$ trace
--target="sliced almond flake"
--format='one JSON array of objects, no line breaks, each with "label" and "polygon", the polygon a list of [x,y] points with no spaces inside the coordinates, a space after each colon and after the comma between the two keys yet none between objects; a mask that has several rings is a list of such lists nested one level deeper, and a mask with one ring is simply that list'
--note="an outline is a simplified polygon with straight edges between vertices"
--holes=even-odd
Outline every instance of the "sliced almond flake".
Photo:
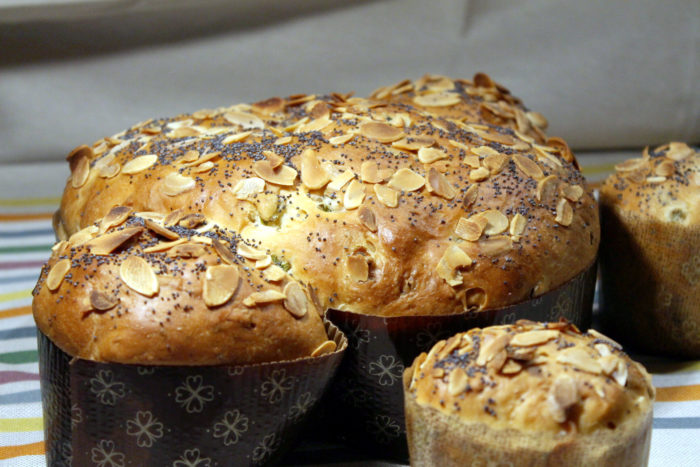
[{"label": "sliced almond flake", "polygon": [[[554,381],[552,387],[552,396],[556,405],[561,412],[564,412],[579,402],[579,396],[577,383],[571,376],[564,374],[560,374]],[[566,415],[564,415],[564,420],[559,419],[558,421],[562,422],[566,419]]]},{"label": "sliced almond flake", "polygon": [[75,171],[76,164],[82,159],[86,159],[89,161],[95,157],[95,153],[94,153],[92,148],[86,145],[80,145],[72,150],[66,157],[66,159],[69,163],[70,168],[71,172]]},{"label": "sliced almond flake", "polygon": [[369,231],[376,232],[378,227],[376,221],[376,217],[374,213],[370,208],[366,207],[362,207],[358,212],[358,217],[362,225],[364,225]]},{"label": "sliced almond flake", "polygon": [[487,141],[499,143],[499,144],[511,146],[516,143],[516,140],[511,136],[499,133],[495,131],[491,130],[492,131],[480,131],[476,133],[483,139]]},{"label": "sliced almond flake", "polygon": [[219,306],[229,301],[236,291],[239,285],[240,277],[237,267],[229,265],[213,265],[207,267],[205,277],[203,283],[203,290],[202,295],[206,306],[211,307]]},{"label": "sliced almond flake", "polygon": [[224,119],[229,122],[235,125],[239,125],[244,128],[264,129],[265,125],[264,122],[258,117],[255,114],[234,111],[230,111],[223,114]]},{"label": "sliced almond flake", "polygon": [[167,135],[171,138],[178,138],[195,137],[200,135],[200,131],[193,127],[181,127],[173,130]]},{"label": "sliced almond flake", "polygon": [[133,210],[130,206],[115,206],[101,219],[98,233],[101,234],[107,230],[112,227],[118,226],[125,222]]},{"label": "sliced almond flake", "polygon": [[520,333],[514,335],[510,342],[510,346],[519,346],[526,347],[544,344],[549,341],[556,338],[560,335],[560,332],[556,330],[533,330]]},{"label": "sliced almond flake", "polygon": [[548,151],[554,149],[548,147],[535,144],[534,149],[535,154],[539,160],[545,163],[554,168],[559,168],[564,166],[559,159]]},{"label": "sliced almond flake", "polygon": [[471,171],[468,176],[471,181],[476,182],[480,182],[488,179],[490,175],[490,170],[485,167],[480,167]]},{"label": "sliced almond flake", "polygon": [[71,180],[71,186],[76,189],[82,187],[86,182],[89,176],[90,170],[90,160],[86,157],[81,157],[76,161],[74,170],[72,171]]},{"label": "sliced almond flake", "polygon": [[459,149],[464,151],[468,153],[470,152],[470,147],[461,142],[452,140],[448,140],[448,144]]},{"label": "sliced almond flake", "polygon": [[274,152],[269,150],[261,151],[269,163],[272,169],[276,169],[280,166],[285,162],[285,158],[279,155]]},{"label": "sliced almond flake", "polygon": [[663,160],[654,170],[654,174],[658,176],[669,177],[675,173],[675,167],[674,163],[670,160]]},{"label": "sliced almond flake", "polygon": [[514,242],[519,240],[525,229],[527,223],[527,219],[519,213],[517,213],[511,218],[509,232]]},{"label": "sliced almond flake", "polygon": [[144,223],[147,228],[157,234],[170,240],[175,240],[181,237],[177,233],[171,230],[166,228],[154,221],[149,219],[145,219]]},{"label": "sliced almond flake", "polygon": [[683,160],[693,155],[695,151],[685,143],[681,142],[671,142],[668,149],[666,153],[666,157],[672,160],[677,161]]},{"label": "sliced almond flake", "polygon": [[[168,227],[176,225],[185,215],[183,209],[178,209],[171,212],[166,216],[161,218],[162,223],[164,227]],[[137,213],[137,215],[139,214],[141,213]]]},{"label": "sliced almond flake", "polygon": [[268,99],[261,101],[252,104],[252,108],[257,111],[265,114],[270,115],[284,111],[286,105],[286,101],[279,97],[273,97]]},{"label": "sliced almond flake", "polygon": [[391,143],[404,137],[405,135],[402,130],[385,123],[377,122],[374,121],[361,124],[359,129],[361,135],[367,138],[376,140],[382,143]]},{"label": "sliced almond flake", "polygon": [[108,255],[111,253],[131,238],[142,233],[144,229],[141,227],[130,227],[101,235],[88,241],[85,245],[89,248],[91,253],[95,255],[102,256]]},{"label": "sliced almond flake", "polygon": [[605,357],[612,354],[611,352],[611,348],[608,344],[602,343],[598,343],[593,346],[598,352],[602,357]]},{"label": "sliced almond flake", "polygon": [[463,283],[463,279],[458,270],[472,265],[472,260],[458,245],[450,245],[445,251],[437,266],[437,272],[438,276],[445,280],[449,285],[454,287]]},{"label": "sliced almond flake", "polygon": [[256,261],[254,266],[255,268],[260,270],[265,269],[271,265],[272,263],[272,259],[270,255],[266,255],[264,258]]},{"label": "sliced almond flake", "polygon": [[193,242],[200,243],[206,245],[212,246],[213,244],[213,240],[212,238],[201,235],[194,235],[189,239]]},{"label": "sliced almond flake", "polygon": [[252,293],[242,301],[245,306],[252,307],[260,303],[270,303],[282,300],[286,298],[285,294],[276,290],[270,289],[264,291]]},{"label": "sliced almond flake", "polygon": [[531,145],[523,141],[517,141],[512,147],[513,150],[520,151],[529,151],[531,147]]},{"label": "sliced almond flake", "polygon": [[229,247],[227,246],[221,241],[217,239],[212,239],[212,245],[214,249],[221,259],[226,263],[230,265],[233,265],[237,263],[235,256]]},{"label": "sliced almond flake", "polygon": [[477,245],[480,253],[491,257],[500,255],[511,251],[513,247],[513,242],[510,237],[500,236],[485,238],[480,239]]},{"label": "sliced almond flake", "polygon": [[293,186],[298,172],[294,169],[286,165],[282,165],[276,169],[271,166],[269,161],[265,160],[266,161],[256,161],[253,165],[253,171],[262,179],[270,183],[283,186]]},{"label": "sliced almond flake", "polygon": [[667,178],[662,176],[650,176],[646,178],[646,182],[652,184],[659,184],[664,182],[668,179]]},{"label": "sliced almond flake", "polygon": [[571,185],[566,183],[562,185],[561,192],[563,196],[567,199],[572,202],[577,202],[582,197],[584,193],[584,189],[579,185]]},{"label": "sliced almond flake", "polygon": [[60,286],[65,276],[71,267],[71,261],[66,258],[60,260],[52,266],[46,278],[45,284],[50,291],[56,291]]},{"label": "sliced almond flake", "polygon": [[303,288],[296,282],[289,282],[285,287],[283,291],[285,298],[283,304],[289,313],[296,318],[301,318],[307,313],[309,305],[309,301]]},{"label": "sliced almond flake", "polygon": [[395,172],[389,181],[387,185],[400,191],[404,191],[409,192],[418,190],[425,185],[425,179],[420,175],[408,168],[402,168]]},{"label": "sliced almond flake", "polygon": [[641,184],[645,182],[647,174],[647,168],[631,171],[625,172],[623,173],[626,180],[636,184]]},{"label": "sliced almond flake", "polygon": [[618,359],[616,370],[612,374],[613,379],[621,386],[624,387],[626,384],[628,376],[628,370],[626,362],[622,359]]},{"label": "sliced almond flake", "polygon": [[112,164],[104,165],[100,166],[97,172],[100,177],[109,179],[114,177],[121,172],[121,166],[117,163]]},{"label": "sliced almond flake", "polygon": [[472,168],[477,169],[481,168],[481,162],[479,156],[475,155],[468,155],[464,157],[463,162],[468,166]]},{"label": "sliced almond flake", "polygon": [[307,116],[283,128],[283,131],[290,133],[295,132],[302,126],[310,120],[308,116]]},{"label": "sliced almond flake", "polygon": [[[616,369],[619,358],[612,354],[608,353],[608,354],[598,359],[602,369],[602,372],[607,375],[611,375]],[[597,344],[603,347],[608,348],[606,345]]]},{"label": "sliced almond flake", "polygon": [[347,257],[347,268],[349,276],[352,280],[358,282],[362,282],[367,281],[369,274],[369,266],[367,260],[364,256],[360,255],[352,255]]},{"label": "sliced almond flake", "polygon": [[544,130],[548,127],[548,121],[540,112],[530,111],[525,114],[527,118],[533,126],[537,127]]},{"label": "sliced almond flake", "polygon": [[472,148],[469,150],[474,154],[485,158],[489,156],[494,156],[501,155],[501,153],[500,153],[494,149],[488,146],[480,146]]},{"label": "sliced almond flake", "polygon": [[426,149],[435,144],[435,139],[431,137],[427,136],[412,136],[410,137],[406,137],[392,143],[392,147],[403,150],[410,151],[419,151],[423,149]]},{"label": "sliced almond flake", "polygon": [[89,298],[92,308],[99,311],[106,311],[115,307],[119,302],[119,298],[112,296],[106,294],[95,290],[91,291]]},{"label": "sliced almond flake", "polygon": [[214,163],[210,161],[206,161],[206,162],[200,164],[191,169],[191,173],[202,173],[210,171],[214,167]]},{"label": "sliced almond flake", "polygon": [[392,208],[398,206],[399,192],[391,188],[381,185],[375,184],[373,187],[379,201],[386,206]]},{"label": "sliced almond flake", "polygon": [[394,173],[394,170],[390,168],[385,168],[383,169],[379,169],[377,173],[377,177],[379,178],[380,182],[380,183],[385,181],[392,177]]},{"label": "sliced almond flake", "polygon": [[97,226],[91,225],[73,234],[69,237],[68,241],[71,245],[75,247],[79,246],[83,244],[94,237],[94,235],[98,233],[99,229]]},{"label": "sliced almond flake", "polygon": [[561,225],[565,226],[569,226],[572,222],[573,218],[573,210],[569,202],[565,198],[561,198],[558,203],[557,206],[555,221]]},{"label": "sliced almond flake", "polygon": [[505,167],[511,158],[505,154],[498,153],[492,155],[486,156],[483,162],[484,166],[490,170],[491,176],[500,173]]},{"label": "sliced almond flake", "polygon": [[263,276],[265,280],[272,282],[278,282],[285,278],[287,274],[284,269],[274,264],[273,264],[266,268],[263,272]]},{"label": "sliced almond flake", "polygon": [[239,242],[237,245],[237,253],[247,259],[251,260],[256,261],[264,259],[267,255],[266,253],[256,249],[245,243]]},{"label": "sliced almond flake", "polygon": [[696,173],[690,175],[690,179],[692,184],[695,186],[700,186],[700,172],[696,172]]},{"label": "sliced almond flake", "polygon": [[184,176],[176,172],[173,172],[164,177],[161,186],[161,190],[165,195],[173,197],[188,191],[195,187],[195,180],[190,177]]},{"label": "sliced almond flake", "polygon": [[464,196],[463,205],[464,209],[467,209],[472,206],[478,197],[478,184],[472,184],[466,191]]},{"label": "sliced almond flake", "polygon": [[275,193],[264,193],[255,197],[254,201],[259,214],[261,219],[265,221],[271,220],[278,211],[280,206],[279,203],[279,196]]},{"label": "sliced almond flake", "polygon": [[311,354],[310,356],[313,358],[319,357],[323,355],[329,354],[335,352],[337,348],[337,344],[331,340],[327,340],[316,348]]},{"label": "sliced almond flake", "polygon": [[479,354],[475,363],[480,366],[484,366],[490,361],[499,353],[504,350],[509,343],[511,336],[508,334],[501,334],[485,340],[483,333]]},{"label": "sliced almond flake", "polygon": [[452,200],[458,193],[457,189],[447,180],[445,176],[433,167],[431,167],[428,172],[427,183],[426,185],[429,191],[448,200]]},{"label": "sliced almond flake", "polygon": [[194,150],[187,150],[183,155],[183,156],[178,159],[177,162],[181,164],[187,164],[198,160],[200,155],[198,151]]},{"label": "sliced almond flake", "polygon": [[321,166],[316,153],[312,150],[305,150],[301,156],[301,182],[309,189],[320,189],[330,182],[331,178],[328,172]]},{"label": "sliced almond flake", "polygon": [[230,135],[226,137],[222,140],[222,144],[231,144],[240,142],[244,141],[251,135],[252,131],[243,131],[245,132],[241,132]]},{"label": "sliced almond flake", "polygon": [[514,375],[518,373],[522,370],[522,365],[513,359],[508,359],[505,364],[500,370],[502,374],[510,375]]},{"label": "sliced almond flake", "polygon": [[481,237],[484,228],[488,222],[486,218],[477,215],[467,219],[463,217],[459,219],[458,223],[455,229],[455,234],[462,239],[469,241],[476,241]]},{"label": "sliced almond flake", "polygon": [[187,242],[187,240],[183,238],[178,239],[170,242],[161,242],[157,244],[147,248],[143,249],[143,253],[153,253],[166,251],[176,246]]},{"label": "sliced almond flake", "polygon": [[293,138],[290,136],[285,136],[277,138],[273,144],[276,145],[286,145],[292,142]]},{"label": "sliced almond flake", "polygon": [[355,174],[350,170],[346,170],[334,176],[328,185],[328,189],[329,188],[336,191],[340,191],[347,183],[355,177]]},{"label": "sliced almond flake", "polygon": [[489,236],[496,235],[504,232],[508,229],[509,223],[507,216],[500,212],[501,211],[491,209],[477,214],[480,217],[485,218],[487,222],[484,228],[484,233]]},{"label": "sliced almond flake", "polygon": [[192,117],[193,117],[197,119],[209,119],[213,118],[216,114],[216,111],[212,109],[202,109],[192,113]]},{"label": "sliced almond flake", "polygon": [[646,169],[648,166],[648,161],[644,159],[640,158],[632,158],[634,159],[629,159],[621,163],[615,165],[615,170],[619,172],[631,172],[636,171],[640,169]]},{"label": "sliced almond flake", "polygon": [[360,206],[365,198],[365,194],[364,187],[362,183],[356,180],[352,180],[348,186],[344,194],[343,201],[343,206],[348,210],[354,209]]},{"label": "sliced almond flake", "polygon": [[525,156],[517,154],[513,154],[512,158],[516,165],[523,173],[532,178],[536,180],[541,180],[544,176],[542,170],[536,162],[529,158]]},{"label": "sliced almond flake", "polygon": [[265,181],[258,177],[251,177],[245,179],[239,180],[232,190],[238,200],[242,200],[254,198],[258,194],[262,193],[265,189]]},{"label": "sliced almond flake", "polygon": [[564,349],[556,356],[556,360],[558,363],[569,364],[580,370],[595,374],[602,374],[602,368],[599,362],[590,356],[586,351],[578,347],[570,347],[565,349]]},{"label": "sliced almond flake", "polygon": [[559,181],[556,175],[550,175],[546,177],[538,181],[538,182],[535,194],[537,200],[542,203],[547,204],[554,202],[557,196],[557,189]]},{"label": "sliced almond flake", "polygon": [[330,144],[335,145],[339,145],[344,144],[348,142],[353,139],[355,135],[350,133],[346,134],[345,134],[329,138],[329,140]]},{"label": "sliced almond flake", "polygon": [[63,254],[65,250],[68,246],[68,242],[65,240],[61,240],[55,244],[51,247],[52,252],[59,256]]},{"label": "sliced almond flake", "polygon": [[468,377],[465,371],[461,367],[457,367],[451,371],[448,376],[448,393],[452,396],[456,396],[464,392],[468,385]]},{"label": "sliced almond flake", "polygon": [[200,156],[194,161],[183,164],[184,167],[195,166],[208,162],[212,160],[221,155],[221,151],[216,151],[214,152],[207,153]]},{"label": "sliced almond flake", "polygon": [[418,158],[422,163],[429,164],[439,160],[448,158],[448,154],[441,150],[436,148],[423,147],[418,150]]},{"label": "sliced almond flake", "polygon": [[304,125],[297,128],[296,133],[304,133],[317,131],[321,131],[327,127],[332,123],[328,116],[323,117],[312,120]]},{"label": "sliced almond flake", "polygon": [[379,183],[383,180],[379,175],[378,171],[378,167],[377,163],[373,160],[370,160],[362,162],[360,172],[361,180],[366,183]]},{"label": "sliced almond flake", "polygon": [[159,284],[155,273],[149,264],[143,258],[136,256],[129,256],[121,264],[119,272],[120,277],[127,286],[140,294],[149,297],[155,296],[159,289]]},{"label": "sliced almond flake", "polygon": [[441,92],[419,95],[418,95],[413,98],[413,102],[417,105],[425,107],[448,107],[453,106],[461,102],[460,94],[445,91]]}]

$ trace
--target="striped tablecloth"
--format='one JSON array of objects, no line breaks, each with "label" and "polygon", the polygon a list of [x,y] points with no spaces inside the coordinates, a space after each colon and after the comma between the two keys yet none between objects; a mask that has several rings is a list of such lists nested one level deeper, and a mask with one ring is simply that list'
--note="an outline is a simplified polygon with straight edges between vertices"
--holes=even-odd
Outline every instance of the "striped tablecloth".
[{"label": "striped tablecloth", "polygon": [[[48,258],[54,239],[51,227],[51,214],[56,208],[68,172],[65,163],[36,165],[0,166],[0,466],[44,466],[43,425],[38,371],[36,330],[31,313],[31,292],[42,264]],[[653,381],[657,389],[657,401],[655,405],[650,466],[700,466],[700,361],[676,361],[638,357],[653,374]],[[589,179],[597,180],[610,170],[614,161],[631,155],[627,154],[579,156]]]}]

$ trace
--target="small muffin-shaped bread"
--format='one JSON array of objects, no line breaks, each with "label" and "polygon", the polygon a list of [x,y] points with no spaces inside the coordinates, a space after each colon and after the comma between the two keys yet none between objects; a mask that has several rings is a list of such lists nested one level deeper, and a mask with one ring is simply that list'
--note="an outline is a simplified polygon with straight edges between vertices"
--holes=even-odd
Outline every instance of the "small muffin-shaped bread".
[{"label": "small muffin-shaped bread", "polygon": [[334,342],[328,340],[320,314],[314,307],[306,289],[272,262],[270,255],[245,243],[237,234],[209,223],[203,216],[179,211],[167,216],[154,213],[133,214],[130,207],[117,206],[99,221],[55,245],[50,259],[43,269],[34,292],[33,311],[38,328],[63,351],[72,356],[95,361],[146,365],[239,365],[297,359],[335,350]]},{"label": "small muffin-shaped bread", "polygon": [[594,330],[582,334],[575,326],[565,322],[543,324],[522,320],[512,325],[473,329],[437,343],[428,354],[422,353],[404,374],[407,433],[412,466],[506,465],[557,465],[638,466],[647,463],[651,435],[654,392],[650,377],[644,368],[624,354],[618,344]]},{"label": "small muffin-shaped bread", "polygon": [[604,331],[625,345],[650,354],[660,354],[700,358],[700,152],[684,143],[673,142],[645,152],[642,157],[628,160],[616,166],[616,172],[605,181],[600,194],[603,235],[601,250]]}]

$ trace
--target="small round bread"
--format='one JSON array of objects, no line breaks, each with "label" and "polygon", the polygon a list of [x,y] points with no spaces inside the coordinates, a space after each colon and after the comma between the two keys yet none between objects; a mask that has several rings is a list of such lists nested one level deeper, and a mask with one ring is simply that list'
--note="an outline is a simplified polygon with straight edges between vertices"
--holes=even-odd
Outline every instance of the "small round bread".
[{"label": "small round bread", "polygon": [[616,166],[616,172],[605,181],[600,193],[603,233],[601,256],[603,307],[602,321],[606,332],[624,344],[644,353],[700,358],[700,152],[684,143],[673,142],[645,152],[642,157],[628,160]]},{"label": "small round bread", "polygon": [[38,328],[68,355],[94,361],[154,365],[239,365],[287,360],[335,351],[335,343],[328,340],[319,311],[314,307],[305,288],[288,276],[283,269],[273,264],[271,256],[248,245],[235,233],[214,225],[200,215],[179,211],[167,217],[153,213],[133,214],[130,207],[117,206],[97,223],[79,231],[54,246],[52,256],[43,269],[34,292],[33,312]]},{"label": "small round bread", "polygon": [[564,322],[543,324],[520,320],[513,325],[473,329],[437,343],[428,354],[422,353],[404,373],[407,434],[412,465],[429,466],[494,465],[576,465],[631,466],[646,465],[651,435],[654,392],[650,376],[643,367],[624,354],[619,345],[592,329],[583,335],[575,326]]},{"label": "small round bread", "polygon": [[[562,140],[550,139],[547,145],[514,129],[485,123],[466,123],[454,114],[442,114],[406,103],[333,94],[325,96],[294,96],[146,122],[113,137],[77,149],[69,155],[72,171],[56,221],[57,231],[66,237],[94,223],[116,205],[166,214],[179,210],[204,216],[209,222],[234,232],[285,267],[291,278],[309,287],[317,306],[382,316],[443,315],[500,307],[530,299],[565,283],[593,264],[599,241],[598,210],[571,153]],[[453,98],[454,106],[476,106],[490,101],[479,95],[469,102]],[[461,97],[459,87],[443,91]]]}]

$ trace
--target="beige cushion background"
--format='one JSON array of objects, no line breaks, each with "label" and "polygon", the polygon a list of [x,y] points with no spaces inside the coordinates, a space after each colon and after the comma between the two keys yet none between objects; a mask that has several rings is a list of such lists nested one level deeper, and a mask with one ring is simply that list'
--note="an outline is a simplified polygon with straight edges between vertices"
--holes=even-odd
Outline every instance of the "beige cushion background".
[{"label": "beige cushion background", "polygon": [[550,120],[550,134],[564,137],[577,150],[636,148],[669,140],[700,141],[700,3],[696,0],[561,0],[494,1],[482,0],[305,0],[202,0],[195,2],[180,0],[80,1],[0,0],[0,163],[59,160],[73,147],[111,134],[147,118],[301,92],[356,91],[359,95],[406,77],[416,78],[427,72],[470,78],[475,71],[486,71]]}]

